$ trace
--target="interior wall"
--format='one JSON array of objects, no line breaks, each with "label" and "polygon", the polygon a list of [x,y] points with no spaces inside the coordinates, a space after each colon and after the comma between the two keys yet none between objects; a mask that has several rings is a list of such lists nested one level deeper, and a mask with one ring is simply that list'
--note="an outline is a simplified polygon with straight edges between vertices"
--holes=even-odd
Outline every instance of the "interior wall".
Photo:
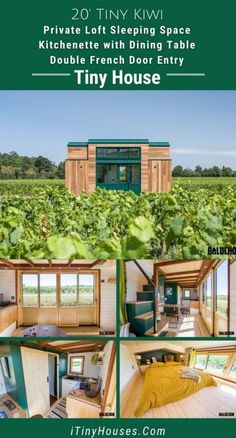
[{"label": "interior wall", "polygon": [[6,392],[22,407],[28,415],[28,411],[24,378],[23,368],[20,347],[19,345],[12,345],[6,344],[0,346],[0,357],[8,357],[10,372],[10,377],[9,377],[3,375]]},{"label": "interior wall", "polygon": [[69,369],[70,357],[77,356],[84,356],[85,360],[84,361],[84,368],[82,376],[87,377],[88,377],[98,378],[99,372],[99,366],[95,365],[92,364],[91,359],[94,354],[94,352],[80,352],[82,353],[70,354],[68,356],[68,375],[69,373]]},{"label": "interior wall", "polygon": [[116,327],[116,281],[114,281],[116,278],[116,263],[114,260],[114,266],[101,266],[100,270],[101,274],[101,298],[100,321],[100,325],[101,329],[109,331],[110,330],[115,331]]},{"label": "interior wall", "polygon": [[0,294],[4,294],[4,298],[3,296],[4,301],[11,301],[9,300],[15,301],[16,297],[16,290],[15,271],[13,270],[0,270]]},{"label": "interior wall", "polygon": [[[136,293],[143,290],[143,285],[146,285],[148,282],[134,262],[131,261],[126,263],[127,283],[127,296],[126,301],[135,301],[136,299]],[[151,260],[139,260],[137,261],[151,279],[153,275],[153,261]]]},{"label": "interior wall", "polygon": [[2,395],[6,393],[6,389],[3,375],[1,364],[0,365],[0,395]]},{"label": "interior wall", "polygon": [[121,416],[125,410],[127,402],[128,402],[129,396],[132,391],[135,384],[136,379],[139,373],[137,364],[133,357],[128,348],[125,344],[121,343],[120,346],[120,392],[121,402],[120,404],[122,409]]}]

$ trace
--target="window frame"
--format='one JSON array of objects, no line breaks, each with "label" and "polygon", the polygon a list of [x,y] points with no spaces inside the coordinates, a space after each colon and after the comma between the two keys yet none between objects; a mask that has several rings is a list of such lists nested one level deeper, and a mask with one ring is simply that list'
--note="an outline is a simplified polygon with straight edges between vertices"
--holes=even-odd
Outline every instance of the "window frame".
[{"label": "window frame", "polygon": [[[108,161],[119,161],[121,160],[136,161],[141,159],[141,150],[140,146],[126,146],[122,147],[116,146],[108,146],[104,147],[96,147],[96,160],[97,162]],[[109,154],[99,155],[100,151],[103,150],[105,151],[110,149],[111,150],[116,150],[116,151],[113,156],[109,156]],[[131,156],[133,155],[129,153],[135,150],[137,150],[137,152],[136,156]],[[123,150],[128,150],[127,156],[121,154]]]},{"label": "window frame", "polygon": [[[97,305],[100,310],[100,298],[101,294],[100,275],[100,270],[96,269],[86,270],[87,269],[82,269],[77,271],[65,271],[52,270],[47,272],[42,270],[38,271],[19,271],[18,277],[19,281],[19,287],[17,288],[17,292],[20,298],[19,303],[22,308],[41,309],[57,309],[61,308],[65,309],[86,307],[90,308]],[[51,306],[41,306],[40,293],[40,274],[46,274],[56,274],[56,304]],[[77,281],[77,300],[76,304],[72,305],[61,305],[61,274],[75,274]],[[36,275],[37,279],[37,305],[30,306],[28,305],[24,305],[23,286],[23,275]],[[79,276],[82,275],[93,275],[93,304],[80,304],[79,299]]]},{"label": "window frame", "polygon": [[[205,368],[197,368],[194,363],[194,368],[207,373],[221,379],[233,382],[236,382],[236,376],[230,376],[230,372],[236,359],[236,351],[234,350],[231,351],[226,349],[224,352],[224,350],[216,351],[211,350],[207,351],[196,351],[196,357],[197,359],[197,355],[206,355],[207,357]],[[223,372],[220,374],[216,372],[207,370],[207,367],[209,359],[209,356],[214,356],[212,355],[217,355],[228,356],[227,360],[226,361]],[[196,360],[195,358],[195,362],[196,364]]]},{"label": "window frame", "polygon": [[[85,357],[86,356],[80,355],[72,355],[74,356],[69,356],[69,374],[79,375],[83,375],[84,373]],[[72,363],[73,359],[82,359],[82,370],[83,371],[79,372],[72,371]]]},{"label": "window frame", "polygon": [[[215,312],[219,315],[224,318],[228,318],[229,316],[229,275],[228,260],[222,260],[214,269],[214,289],[215,307]],[[227,292],[226,296],[227,302],[226,313],[223,313],[218,310],[217,309],[217,271],[222,264],[226,263],[227,271]]]}]

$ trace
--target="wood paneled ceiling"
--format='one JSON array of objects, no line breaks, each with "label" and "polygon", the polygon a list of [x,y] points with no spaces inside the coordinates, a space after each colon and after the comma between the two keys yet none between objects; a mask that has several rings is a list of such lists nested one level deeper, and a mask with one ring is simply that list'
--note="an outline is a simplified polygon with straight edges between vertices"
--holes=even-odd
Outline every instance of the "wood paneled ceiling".
[{"label": "wood paneled ceiling", "polygon": [[60,270],[68,271],[76,269],[89,269],[96,268],[100,265],[106,263],[110,264],[115,263],[114,261],[98,260],[30,260],[8,259],[0,259],[0,270],[25,270],[30,271],[41,270],[45,271]]},{"label": "wood paneled ceiling", "polygon": [[185,288],[192,288],[197,287],[209,271],[218,261],[213,260],[209,260],[172,260],[161,261],[155,262],[155,269],[157,270],[165,276],[165,283],[177,283],[180,287]]},{"label": "wood paneled ceiling", "polygon": [[91,352],[101,350],[103,350],[105,345],[106,345],[107,341],[94,340],[80,341],[71,341],[67,340],[61,341],[52,341],[49,340],[45,341],[31,341],[31,343],[40,345],[42,347],[49,348],[57,353],[74,353]]}]

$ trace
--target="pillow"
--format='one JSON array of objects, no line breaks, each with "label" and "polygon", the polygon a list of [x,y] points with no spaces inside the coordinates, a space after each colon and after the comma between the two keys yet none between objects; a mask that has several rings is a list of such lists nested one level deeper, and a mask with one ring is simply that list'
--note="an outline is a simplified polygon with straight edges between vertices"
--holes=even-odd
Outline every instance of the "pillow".
[{"label": "pillow", "polygon": [[177,366],[182,365],[178,362],[169,361],[165,363],[165,366],[168,366],[166,367],[171,366]]},{"label": "pillow", "polygon": [[165,363],[168,362],[174,362],[175,360],[175,356],[171,354],[165,354],[163,357]]},{"label": "pillow", "polygon": [[165,366],[165,364],[161,362],[155,362],[150,365],[152,368],[156,368]]}]

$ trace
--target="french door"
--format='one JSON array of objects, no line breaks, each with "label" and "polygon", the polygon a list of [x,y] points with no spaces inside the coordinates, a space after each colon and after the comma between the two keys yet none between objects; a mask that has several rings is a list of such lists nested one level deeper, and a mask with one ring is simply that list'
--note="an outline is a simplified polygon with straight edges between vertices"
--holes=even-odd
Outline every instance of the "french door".
[{"label": "french door", "polygon": [[50,324],[62,326],[99,325],[99,271],[93,270],[88,271],[70,272],[50,272],[44,273],[40,272],[20,273],[18,283],[20,288],[19,295],[19,321],[20,325]]},{"label": "french door", "polygon": [[107,189],[120,190],[125,190],[123,191],[131,190],[136,193],[140,193],[141,189],[141,168],[140,163],[127,163],[101,163],[97,164],[97,186],[103,187]]}]

